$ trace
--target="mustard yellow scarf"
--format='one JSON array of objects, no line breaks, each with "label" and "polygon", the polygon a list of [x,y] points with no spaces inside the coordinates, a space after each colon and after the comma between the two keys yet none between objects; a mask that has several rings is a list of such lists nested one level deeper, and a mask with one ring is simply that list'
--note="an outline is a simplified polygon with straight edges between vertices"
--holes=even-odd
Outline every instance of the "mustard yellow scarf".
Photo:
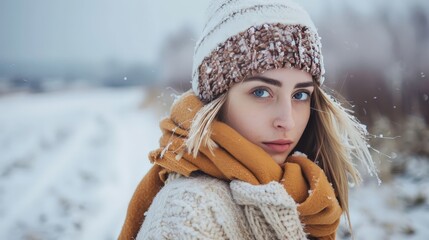
[{"label": "mustard yellow scarf", "polygon": [[227,181],[236,179],[253,184],[266,184],[272,181],[276,181],[282,183],[287,191],[298,204],[298,211],[307,233],[320,239],[335,239],[336,230],[338,226],[342,210],[337,200],[333,189],[321,168],[307,158],[295,156],[288,157],[283,168],[278,165],[264,150],[245,139],[241,135],[224,123],[215,120],[211,126],[212,132],[211,138],[218,146],[212,154],[207,147],[200,147],[198,156],[194,158],[185,151],[185,142],[187,138],[192,120],[203,104],[194,94],[187,92],[173,105],[170,117],[161,121],[160,126],[163,134],[160,140],[160,148],[151,152],[148,157],[154,165],[140,182],[129,204],[126,219],[119,237],[120,240],[131,239],[135,238],[144,220],[144,216],[156,194],[160,191],[169,172],[176,172],[188,177],[192,172],[201,171],[213,177]]}]

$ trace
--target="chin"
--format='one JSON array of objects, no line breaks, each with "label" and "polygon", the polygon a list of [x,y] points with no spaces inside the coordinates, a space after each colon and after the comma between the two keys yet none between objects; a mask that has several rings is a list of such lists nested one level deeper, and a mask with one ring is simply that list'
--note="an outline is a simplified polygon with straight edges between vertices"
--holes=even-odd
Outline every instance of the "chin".
[{"label": "chin", "polygon": [[286,159],[287,155],[283,156],[272,156],[272,157],[274,160],[278,165],[283,165]]}]

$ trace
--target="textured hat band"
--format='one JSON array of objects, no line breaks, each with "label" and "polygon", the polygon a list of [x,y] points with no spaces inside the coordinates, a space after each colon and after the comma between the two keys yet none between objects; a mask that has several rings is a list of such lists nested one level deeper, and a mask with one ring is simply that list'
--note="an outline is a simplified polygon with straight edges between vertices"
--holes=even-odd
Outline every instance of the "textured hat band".
[{"label": "textured hat band", "polygon": [[242,81],[247,77],[272,69],[285,68],[293,68],[300,69],[309,73],[318,84],[322,84],[324,71],[322,61],[320,40],[317,34],[306,26],[298,25],[288,25],[278,23],[274,24],[265,24],[257,26],[253,26],[242,32],[230,37],[204,58],[198,69],[198,94],[200,99],[205,102],[209,102],[228,90],[233,84]]}]

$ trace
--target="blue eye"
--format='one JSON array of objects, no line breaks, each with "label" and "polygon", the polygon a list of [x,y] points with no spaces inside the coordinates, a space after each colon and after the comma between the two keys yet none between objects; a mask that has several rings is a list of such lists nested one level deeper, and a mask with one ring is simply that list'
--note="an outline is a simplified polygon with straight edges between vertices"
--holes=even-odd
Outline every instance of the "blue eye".
[{"label": "blue eye", "polygon": [[270,96],[270,94],[267,90],[263,89],[257,89],[255,90],[251,93],[254,93],[252,94],[259,98],[266,98]]},{"label": "blue eye", "polygon": [[293,98],[298,100],[303,101],[307,100],[310,96],[309,93],[305,92],[300,92],[296,93],[293,97]]}]

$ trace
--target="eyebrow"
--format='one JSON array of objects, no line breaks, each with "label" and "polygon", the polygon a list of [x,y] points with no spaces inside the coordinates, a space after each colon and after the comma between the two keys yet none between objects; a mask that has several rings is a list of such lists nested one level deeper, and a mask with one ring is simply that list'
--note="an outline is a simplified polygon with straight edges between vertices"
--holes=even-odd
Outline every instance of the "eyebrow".
[{"label": "eyebrow", "polygon": [[[247,78],[243,81],[261,81],[265,83],[279,87],[283,86],[281,85],[283,84],[279,81],[275,79],[265,77],[261,76],[252,76]],[[310,82],[305,82],[297,83],[294,87],[294,88],[298,88],[313,87],[315,83],[312,81],[308,81]]]},{"label": "eyebrow", "polygon": [[279,81],[274,79],[261,76],[252,76],[250,77],[245,79],[244,81],[261,81],[268,84],[280,87],[282,86],[282,83]]},{"label": "eyebrow", "polygon": [[315,83],[312,81],[310,82],[305,82],[297,83],[294,88],[303,88],[310,87],[314,87]]}]

